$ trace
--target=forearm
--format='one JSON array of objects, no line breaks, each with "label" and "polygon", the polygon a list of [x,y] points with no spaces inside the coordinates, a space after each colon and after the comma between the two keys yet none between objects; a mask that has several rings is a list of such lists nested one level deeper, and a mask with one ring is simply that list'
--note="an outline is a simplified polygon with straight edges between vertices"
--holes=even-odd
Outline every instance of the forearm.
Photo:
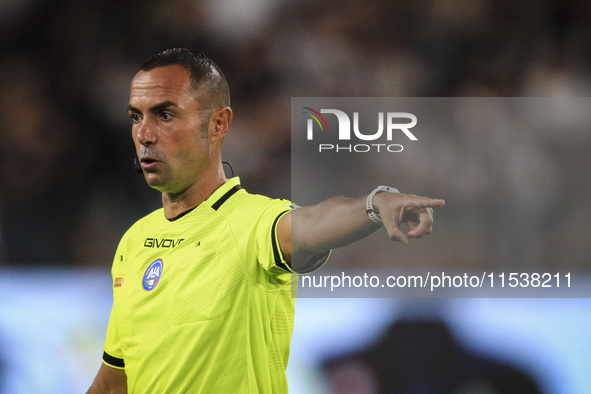
[{"label": "forearm", "polygon": [[[404,194],[388,192],[381,192],[369,197],[355,199],[336,197],[324,201],[316,205],[299,208],[284,216],[280,222],[277,230],[281,249],[288,264],[294,259],[305,263],[308,257],[316,253],[345,246],[361,239],[376,231],[383,224],[391,240],[397,241],[407,244],[410,238],[419,238],[431,232],[433,223],[433,208],[445,206],[445,200],[417,196],[412,194]],[[367,213],[369,207],[377,216],[373,216],[374,223]],[[403,222],[408,226],[408,233],[403,232],[400,227]]]},{"label": "forearm", "polygon": [[101,363],[101,367],[93,383],[87,392],[87,394],[107,394],[105,393],[114,394],[122,394],[127,393],[127,379],[124,370],[116,369]]},{"label": "forearm", "polygon": [[342,247],[365,237],[381,228],[369,220],[365,210],[365,198],[353,199],[342,197],[334,197],[313,206],[308,206],[295,210],[292,214],[292,245],[302,252],[318,252]]}]

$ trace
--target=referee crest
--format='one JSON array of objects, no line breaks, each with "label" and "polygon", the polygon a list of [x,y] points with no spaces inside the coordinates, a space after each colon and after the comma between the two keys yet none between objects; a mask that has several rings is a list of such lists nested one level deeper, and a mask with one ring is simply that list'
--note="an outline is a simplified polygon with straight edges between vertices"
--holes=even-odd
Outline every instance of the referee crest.
[{"label": "referee crest", "polygon": [[161,259],[157,259],[150,264],[146,270],[142,281],[143,287],[146,291],[150,291],[154,289],[159,282],[162,274],[163,268],[163,263]]}]

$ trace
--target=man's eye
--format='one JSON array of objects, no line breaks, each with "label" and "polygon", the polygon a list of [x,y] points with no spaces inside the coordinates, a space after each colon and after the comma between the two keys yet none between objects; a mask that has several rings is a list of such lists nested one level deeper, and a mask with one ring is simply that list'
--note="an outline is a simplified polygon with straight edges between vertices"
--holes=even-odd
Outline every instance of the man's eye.
[{"label": "man's eye", "polygon": [[163,120],[169,120],[173,118],[174,117],[173,114],[166,112],[162,112],[164,113],[160,113],[162,114],[160,115]]},{"label": "man's eye", "polygon": [[139,114],[135,113],[130,113],[129,116],[133,123],[136,123],[140,121],[141,120],[141,116]]}]

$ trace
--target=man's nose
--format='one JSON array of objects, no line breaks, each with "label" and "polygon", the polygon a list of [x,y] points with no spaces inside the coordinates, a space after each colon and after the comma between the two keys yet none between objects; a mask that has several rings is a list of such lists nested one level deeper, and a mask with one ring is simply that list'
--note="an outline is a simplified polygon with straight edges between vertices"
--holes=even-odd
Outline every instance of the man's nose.
[{"label": "man's nose", "polygon": [[137,140],[140,144],[145,146],[150,145],[156,143],[157,139],[157,135],[155,131],[155,125],[145,118],[141,123],[137,125],[135,132],[136,134]]}]

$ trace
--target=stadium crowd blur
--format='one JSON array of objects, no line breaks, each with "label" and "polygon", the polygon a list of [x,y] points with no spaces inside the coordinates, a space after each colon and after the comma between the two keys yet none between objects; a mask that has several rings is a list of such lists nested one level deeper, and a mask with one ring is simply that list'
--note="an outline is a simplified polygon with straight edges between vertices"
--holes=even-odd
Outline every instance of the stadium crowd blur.
[{"label": "stadium crowd blur", "polygon": [[[290,98],[300,96],[500,96],[591,96],[591,3],[585,1],[479,0],[439,1],[346,0],[335,3],[327,0],[282,1],[182,0],[83,0],[77,1],[11,0],[0,2],[0,262],[10,266],[49,265],[76,265],[109,266],[119,237],[137,218],[160,205],[159,194],[148,188],[132,167],[133,150],[126,110],[129,82],[142,61],[163,48],[183,46],[200,48],[218,63],[229,80],[235,117],[224,155],[250,191],[277,197],[290,195]],[[442,214],[457,225],[445,227],[444,242],[465,248],[465,237],[476,237],[469,224],[484,219],[491,231],[471,240],[476,244],[495,243],[524,257],[548,266],[563,258],[555,250],[568,250],[581,268],[591,261],[589,248],[591,209],[589,202],[591,157],[587,152],[591,139],[589,131],[563,136],[546,129],[534,136],[495,135],[492,146],[503,147],[480,155],[467,147],[487,137],[468,127],[448,136],[446,161],[432,162],[443,155],[433,152],[432,158],[411,158],[407,167],[394,170],[409,191],[445,198],[449,203]],[[513,227],[515,215],[534,219],[529,225]],[[492,255],[474,254],[464,248],[464,258],[490,259]],[[458,175],[453,179],[441,179],[442,172]],[[491,190],[491,179],[503,187]],[[504,206],[510,195],[511,207]]]}]

